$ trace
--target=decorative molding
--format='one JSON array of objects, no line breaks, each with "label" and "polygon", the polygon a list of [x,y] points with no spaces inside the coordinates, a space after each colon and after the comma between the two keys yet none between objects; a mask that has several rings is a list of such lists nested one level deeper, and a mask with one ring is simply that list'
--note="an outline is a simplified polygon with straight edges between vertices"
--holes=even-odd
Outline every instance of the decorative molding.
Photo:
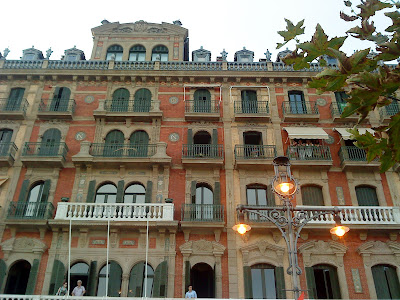
[{"label": "decorative molding", "polygon": [[348,248],[342,244],[334,241],[326,242],[321,240],[317,241],[311,241],[304,244],[299,248],[299,252],[303,255],[304,264],[307,268],[320,263],[327,263],[342,267],[343,265],[343,255],[347,252]]},{"label": "decorative molding", "polygon": [[363,257],[364,263],[367,266],[372,266],[376,264],[382,264],[389,263],[395,266],[400,265],[400,243],[393,241],[384,242],[380,241],[370,241],[361,245],[356,251]]},{"label": "decorative molding", "polygon": [[47,249],[48,248],[45,243],[37,239],[27,238],[28,237],[23,237],[21,238],[12,238],[7,240],[0,244],[2,248],[2,250],[4,254],[4,259],[7,260],[11,252],[12,253],[28,253],[43,254]]},{"label": "decorative molding", "polygon": [[270,243],[266,240],[260,240],[256,242],[239,248],[242,253],[243,259],[243,265],[246,266],[252,265],[256,263],[260,263],[262,261],[266,261],[274,264],[278,266],[283,266],[283,258],[285,250],[284,248]]}]

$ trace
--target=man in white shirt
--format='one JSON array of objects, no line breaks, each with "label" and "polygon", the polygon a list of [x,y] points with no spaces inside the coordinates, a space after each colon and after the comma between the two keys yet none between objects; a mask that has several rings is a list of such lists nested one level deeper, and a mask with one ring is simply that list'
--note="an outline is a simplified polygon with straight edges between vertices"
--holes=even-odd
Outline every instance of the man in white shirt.
[{"label": "man in white shirt", "polygon": [[188,288],[188,292],[186,292],[185,297],[186,298],[197,298],[197,293],[193,290],[191,285],[189,285]]},{"label": "man in white shirt", "polygon": [[86,287],[82,286],[82,281],[80,280],[77,281],[77,286],[73,289],[72,294],[72,296],[84,296],[84,295],[86,292],[85,288]]}]

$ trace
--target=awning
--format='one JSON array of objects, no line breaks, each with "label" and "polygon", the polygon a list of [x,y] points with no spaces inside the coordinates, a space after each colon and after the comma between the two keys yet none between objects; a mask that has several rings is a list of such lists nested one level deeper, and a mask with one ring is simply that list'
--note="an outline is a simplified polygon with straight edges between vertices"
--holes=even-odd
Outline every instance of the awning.
[{"label": "awning", "polygon": [[316,127],[312,128],[306,127],[284,127],[283,129],[287,131],[290,139],[328,139],[329,135],[321,128]]},{"label": "awning", "polygon": [[[346,130],[350,129],[352,128],[334,128],[342,137],[343,140],[354,140],[354,136]],[[365,134],[367,131],[370,132],[373,136],[375,132],[373,129],[369,128],[358,128],[358,130],[360,134]]]}]

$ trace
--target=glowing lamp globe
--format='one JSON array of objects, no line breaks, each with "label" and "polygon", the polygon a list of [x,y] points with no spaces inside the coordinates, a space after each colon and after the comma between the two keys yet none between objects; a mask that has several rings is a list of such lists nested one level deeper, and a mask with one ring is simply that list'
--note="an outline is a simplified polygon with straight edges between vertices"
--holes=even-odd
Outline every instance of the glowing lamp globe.
[{"label": "glowing lamp globe", "polygon": [[335,227],[330,230],[330,233],[333,234],[338,235],[336,236],[341,237],[343,236],[349,231],[349,227],[341,225]]},{"label": "glowing lamp globe", "polygon": [[241,224],[237,224],[232,227],[233,230],[238,232],[238,233],[242,235],[244,234],[251,229],[251,226],[246,224],[240,223]]}]

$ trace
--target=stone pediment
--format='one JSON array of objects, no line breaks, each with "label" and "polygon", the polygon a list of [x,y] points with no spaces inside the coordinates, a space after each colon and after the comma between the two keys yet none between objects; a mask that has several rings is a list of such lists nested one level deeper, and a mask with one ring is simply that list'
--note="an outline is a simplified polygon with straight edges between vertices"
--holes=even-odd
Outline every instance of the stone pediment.
[{"label": "stone pediment", "polygon": [[380,255],[385,255],[400,254],[400,243],[391,241],[386,242],[386,243],[379,241],[370,241],[361,245],[357,250],[357,252],[361,254]]},{"label": "stone pediment", "polygon": [[45,252],[47,248],[46,244],[39,240],[25,237],[21,237],[23,238],[12,238],[7,240],[0,244],[6,260],[7,258],[11,252],[18,253],[43,253]]},{"label": "stone pediment", "polygon": [[260,252],[263,256],[267,249],[268,250],[269,250],[282,253],[286,250],[282,247],[271,244],[265,240],[261,240],[257,242],[240,248],[240,251],[243,252],[248,252],[256,250],[260,251]]},{"label": "stone pediment", "polygon": [[226,248],[221,244],[220,243],[203,240],[200,240],[196,241],[190,241],[180,246],[180,250],[182,254],[190,254],[194,253],[197,255],[209,255],[218,254],[222,255],[224,252]]},{"label": "stone pediment", "polygon": [[308,242],[303,245],[299,248],[299,252],[303,254],[304,253],[308,253],[316,255],[321,254],[325,255],[328,254],[345,254],[348,248],[342,244],[339,243],[334,241],[329,242],[325,242],[321,240],[318,241],[314,241]]},{"label": "stone pediment", "polygon": [[92,28],[92,35],[108,35],[112,34],[119,35],[146,35],[150,34],[161,35],[188,35],[188,30],[178,25],[171,24],[163,22],[162,24],[150,23],[141,20],[134,23],[127,23],[121,24],[118,22],[110,23],[106,23],[98,27]]}]

